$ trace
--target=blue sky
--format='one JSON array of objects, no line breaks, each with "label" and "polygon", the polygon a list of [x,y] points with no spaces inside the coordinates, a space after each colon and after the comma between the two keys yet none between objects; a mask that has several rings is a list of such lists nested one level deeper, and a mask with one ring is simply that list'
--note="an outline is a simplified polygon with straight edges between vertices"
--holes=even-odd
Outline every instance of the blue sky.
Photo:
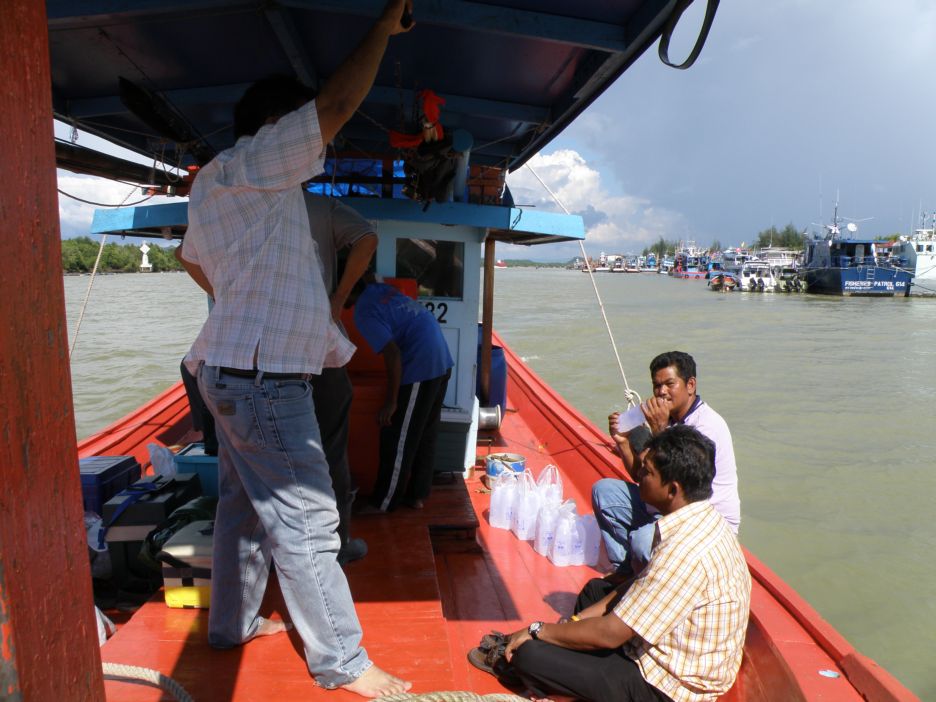
[{"label": "blue sky", "polygon": [[[638,251],[661,235],[668,239],[692,239],[705,247],[716,240],[727,246],[752,241],[761,229],[792,223],[801,230],[818,221],[830,218],[838,190],[841,215],[872,220],[858,224],[864,236],[905,232],[918,223],[918,210],[936,211],[936,88],[931,77],[936,71],[936,3],[910,0],[782,0],[722,2],[700,60],[686,72],[666,68],[651,49],[532,164],[574,212],[587,213],[587,253]],[[540,186],[521,170],[509,178],[516,200],[556,210]],[[536,251],[515,247],[498,253],[503,257],[564,258],[575,253],[578,246],[562,245]],[[684,50],[704,7],[697,0],[679,38]]]},{"label": "blue sky", "polygon": [[[704,247],[717,240],[726,246],[752,241],[760,229],[792,223],[801,230],[821,220],[829,219],[838,191],[841,215],[861,219],[861,234],[872,236],[907,231],[918,224],[919,210],[936,211],[936,137],[932,124],[936,109],[936,87],[930,78],[936,71],[936,4],[925,0],[724,0],[701,58],[689,71],[677,71],[660,64],[654,46],[531,164],[570,209],[586,218],[588,254],[636,252],[660,237],[693,240]],[[60,172],[61,189],[101,202],[121,202],[131,188]],[[516,203],[559,210],[525,168],[508,177]],[[498,246],[499,257],[562,260],[578,254],[578,244],[526,247]],[[61,198],[63,237],[86,233],[91,208]],[[686,15],[670,52],[675,58],[692,43],[705,4],[698,0]]]}]

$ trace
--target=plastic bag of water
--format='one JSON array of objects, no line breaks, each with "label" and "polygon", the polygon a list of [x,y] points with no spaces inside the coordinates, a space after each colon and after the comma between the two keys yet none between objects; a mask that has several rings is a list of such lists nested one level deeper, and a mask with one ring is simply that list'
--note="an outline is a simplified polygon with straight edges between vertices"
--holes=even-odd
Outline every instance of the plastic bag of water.
[{"label": "plastic bag of water", "polygon": [[540,508],[540,495],[532,475],[528,472],[524,472],[519,475],[517,486],[517,494],[512,517],[511,529],[519,540],[534,540],[537,520]]},{"label": "plastic bag of water", "polygon": [[537,479],[536,484],[540,499],[542,505],[554,505],[558,506],[562,501],[563,497],[563,488],[562,479],[557,466],[550,464],[545,467]]},{"label": "plastic bag of water", "polygon": [[511,529],[513,512],[517,494],[517,476],[522,474],[511,471],[503,471],[494,478],[492,484],[492,491],[489,515],[490,526],[501,529]]},{"label": "plastic bag of water", "polygon": [[574,501],[568,500],[560,506],[555,527],[555,534],[551,550],[549,554],[550,559],[556,566],[567,566],[572,564],[573,552],[575,547],[577,514]]}]

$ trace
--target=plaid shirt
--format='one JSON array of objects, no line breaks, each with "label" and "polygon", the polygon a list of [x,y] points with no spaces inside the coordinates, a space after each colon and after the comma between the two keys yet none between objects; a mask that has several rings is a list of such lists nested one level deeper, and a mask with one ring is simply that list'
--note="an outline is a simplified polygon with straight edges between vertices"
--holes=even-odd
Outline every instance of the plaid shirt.
[{"label": "plaid shirt", "polygon": [[343,366],[354,352],[354,346],[342,335],[332,319],[320,261],[311,235],[301,184],[322,171],[324,150],[314,101],[260,129],[254,137],[241,137],[233,147],[221,153],[200,171],[193,184],[189,204],[189,224],[182,256],[201,267],[214,289],[215,303],[186,360],[192,363],[290,373],[320,373],[322,368]]},{"label": "plaid shirt", "polygon": [[656,523],[655,544],[651,561],[614,609],[615,614],[635,632],[636,636],[624,646],[624,652],[638,663],[645,680],[677,702],[700,702],[715,699],[731,687],[739,670],[749,614],[751,583],[749,572],[740,545],[726,522],[708,502],[696,502],[662,517]]}]

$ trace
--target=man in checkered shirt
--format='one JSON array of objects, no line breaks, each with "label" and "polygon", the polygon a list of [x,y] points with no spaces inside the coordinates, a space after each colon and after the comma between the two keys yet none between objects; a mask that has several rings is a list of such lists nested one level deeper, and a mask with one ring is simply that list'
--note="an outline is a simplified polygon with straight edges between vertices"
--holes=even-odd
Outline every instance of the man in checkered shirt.
[{"label": "man in checkered shirt", "polygon": [[322,172],[326,146],[358,108],[372,85],[391,36],[409,30],[412,0],[388,0],[383,12],[361,42],[316,94],[290,77],[272,77],[251,85],[234,110],[235,145],[219,154],[199,171],[189,197],[189,226],[181,255],[214,292],[215,304],[185,360],[215,421],[219,442],[219,498],[214,533],[209,644],[226,649],[284,629],[284,623],[267,621],[258,615],[272,562],[294,627],[302,638],[307,665],[317,684],[328,689],[343,688],[369,698],[405,692],[412,685],[376,667],[360,644],[362,633],[345,576],[337,562],[339,517],[309,380],[326,368],[340,368],[355,350],[335,323],[300,185]]},{"label": "man in checkered shirt", "polygon": [[708,502],[715,472],[713,443],[691,426],[676,425],[650,439],[640,475],[640,497],[663,514],[656,522],[653,553],[647,567],[634,579],[617,587],[600,578],[590,581],[579,597],[573,617],[556,625],[537,622],[512,634],[504,652],[511,667],[538,696],[554,693],[597,702],[702,702],[718,698],[731,688],[739,670],[749,614],[751,580],[741,547],[725,519]]}]

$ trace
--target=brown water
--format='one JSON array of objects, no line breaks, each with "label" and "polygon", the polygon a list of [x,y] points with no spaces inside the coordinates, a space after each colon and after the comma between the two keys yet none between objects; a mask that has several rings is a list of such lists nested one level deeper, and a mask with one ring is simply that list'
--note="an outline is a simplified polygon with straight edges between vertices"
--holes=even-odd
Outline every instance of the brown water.
[{"label": "brown water", "polygon": [[[699,364],[699,394],[725,417],[732,431],[739,467],[742,508],[741,541],[786,580],[862,652],[880,662],[925,700],[936,699],[936,667],[933,663],[936,599],[930,589],[936,578],[936,527],[930,506],[936,487],[936,429],[932,410],[936,389],[936,298],[879,300],[708,292],[703,281],[687,281],[649,274],[598,274],[598,284],[630,385],[645,397],[650,392],[648,363],[657,352],[674,349],[689,351]],[[78,434],[83,437],[127,413],[177,379],[178,365],[206,314],[205,297],[183,274],[102,276],[97,278],[72,364]],[[573,271],[506,269],[497,270],[495,326],[508,343],[542,376],[601,427],[610,411],[623,405],[622,383],[588,276]],[[64,279],[71,330],[86,289],[87,276]]]}]

